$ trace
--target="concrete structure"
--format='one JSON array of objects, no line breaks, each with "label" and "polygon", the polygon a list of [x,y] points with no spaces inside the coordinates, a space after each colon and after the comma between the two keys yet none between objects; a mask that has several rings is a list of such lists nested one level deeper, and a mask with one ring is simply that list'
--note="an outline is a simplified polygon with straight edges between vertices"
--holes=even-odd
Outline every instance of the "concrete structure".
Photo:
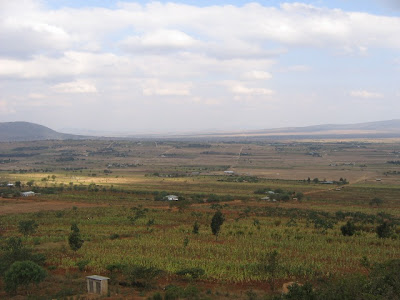
[{"label": "concrete structure", "polygon": [[178,201],[179,200],[178,196],[174,195],[168,195],[164,197],[169,201]]},{"label": "concrete structure", "polygon": [[97,275],[91,275],[93,276],[88,276],[86,277],[88,293],[95,294],[103,295],[107,295],[108,293],[108,282],[109,278]]},{"label": "concrete structure", "polygon": [[21,192],[21,196],[25,197],[34,196],[35,196],[35,193],[33,191],[30,191],[26,192]]},{"label": "concrete structure", "polygon": [[225,175],[233,175],[234,173],[234,171],[224,171]]}]

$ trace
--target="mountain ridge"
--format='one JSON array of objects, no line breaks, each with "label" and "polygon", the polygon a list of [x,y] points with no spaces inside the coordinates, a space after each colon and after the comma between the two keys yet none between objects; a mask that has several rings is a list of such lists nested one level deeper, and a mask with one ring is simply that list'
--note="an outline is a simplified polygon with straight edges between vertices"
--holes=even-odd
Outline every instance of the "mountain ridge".
[{"label": "mountain ridge", "polygon": [[0,142],[24,141],[47,140],[65,140],[70,139],[74,140],[91,139],[124,139],[147,138],[151,139],[158,138],[165,138],[169,139],[174,138],[205,138],[209,137],[216,138],[254,137],[267,138],[285,137],[292,138],[298,137],[303,138],[310,138],[314,136],[317,138],[332,136],[330,137],[342,138],[346,136],[359,137],[400,137],[400,119],[350,124],[326,124],[297,127],[288,127],[256,130],[240,131],[209,132],[190,134],[136,134],[121,136],[122,135],[105,137],[61,133],[42,125],[23,121],[13,122],[0,122]]}]

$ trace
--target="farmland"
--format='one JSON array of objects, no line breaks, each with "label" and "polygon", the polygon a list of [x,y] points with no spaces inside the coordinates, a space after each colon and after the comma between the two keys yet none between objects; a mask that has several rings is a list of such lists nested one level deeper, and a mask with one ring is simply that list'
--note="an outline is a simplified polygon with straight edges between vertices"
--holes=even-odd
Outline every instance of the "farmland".
[{"label": "farmland", "polygon": [[[120,141],[83,140],[0,143],[0,240],[5,254],[9,238],[19,237],[24,246],[46,257],[42,265],[47,272],[46,280],[28,289],[30,294],[41,299],[51,299],[69,296],[85,297],[85,276],[96,274],[111,277],[109,299],[149,299],[158,293],[167,297],[169,286],[182,298],[215,299],[268,299],[280,295],[282,284],[291,281],[318,286],[325,282],[332,282],[345,276],[368,274],[370,266],[400,258],[400,174],[400,142],[396,140],[351,140],[255,142],[153,141]],[[84,245],[76,251],[71,250],[68,241],[72,223],[77,224]],[[222,211],[225,220],[218,235],[212,235],[210,224],[216,211]],[[18,224],[31,220],[37,224],[37,229],[30,234],[22,234]],[[385,222],[391,226],[390,237],[378,238],[376,228]],[[356,227],[354,235],[345,237],[340,228],[350,221]],[[0,298],[15,297],[6,292],[3,280],[0,284]],[[275,270],[271,272],[271,261],[264,260],[276,252]],[[163,201],[163,197],[170,194],[179,196],[180,201]],[[34,197],[21,197],[21,191],[35,191]],[[132,268],[141,269],[144,274],[132,276]],[[20,287],[15,295],[26,295],[28,291]]]}]

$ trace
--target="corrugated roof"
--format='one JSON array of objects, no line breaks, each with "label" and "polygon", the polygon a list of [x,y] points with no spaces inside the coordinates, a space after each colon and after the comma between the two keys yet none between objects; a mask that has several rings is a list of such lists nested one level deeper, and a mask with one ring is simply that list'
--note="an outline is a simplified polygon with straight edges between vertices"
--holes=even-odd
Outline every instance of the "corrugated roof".
[{"label": "corrugated roof", "polygon": [[109,278],[107,277],[96,275],[93,275],[85,277],[89,279],[100,280],[100,281],[103,280],[109,280]]}]

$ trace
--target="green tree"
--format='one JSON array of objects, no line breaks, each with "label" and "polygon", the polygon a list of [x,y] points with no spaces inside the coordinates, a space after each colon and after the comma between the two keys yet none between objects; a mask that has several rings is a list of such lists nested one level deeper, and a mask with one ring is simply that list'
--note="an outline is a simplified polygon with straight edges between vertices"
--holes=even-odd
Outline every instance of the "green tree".
[{"label": "green tree", "polygon": [[346,221],[348,222],[340,228],[343,235],[346,236],[353,236],[356,230],[355,224],[350,221]]},{"label": "green tree", "polygon": [[219,211],[216,211],[212,219],[211,224],[211,229],[214,236],[215,234],[217,240],[218,235],[220,231],[221,227],[225,220],[225,219],[221,211],[217,210]]},{"label": "green tree", "polygon": [[26,221],[20,221],[18,224],[18,228],[19,232],[25,236],[27,236],[35,233],[38,226],[38,224],[33,220],[28,220]]},{"label": "green tree", "polygon": [[80,231],[77,225],[74,222],[71,227],[71,232],[68,238],[68,242],[70,247],[73,251],[75,251],[79,250],[82,246],[84,242],[85,241],[81,238]]},{"label": "green tree", "polygon": [[32,187],[34,183],[34,180],[31,180],[27,182],[27,185],[30,187]]},{"label": "green tree", "polygon": [[379,238],[389,238],[393,233],[393,225],[386,221],[384,221],[381,225],[377,226],[376,231]]},{"label": "green tree", "polygon": [[4,273],[14,262],[19,261],[30,260],[36,262],[34,263],[43,264],[45,260],[45,256],[42,254],[33,254],[31,249],[25,247],[22,243],[21,238],[17,237],[10,237],[6,242],[3,248],[4,250],[3,254],[0,257],[0,275]]},{"label": "green tree", "polygon": [[37,264],[31,261],[27,260],[28,261],[18,261],[12,264],[8,271],[4,274],[4,281],[6,286],[5,288],[7,292],[11,293],[15,293],[19,286],[23,286],[27,287],[33,283],[38,284],[44,280],[47,275],[45,270]]},{"label": "green tree", "polygon": [[196,221],[193,226],[193,228],[192,233],[194,234],[198,234],[199,232],[200,225],[199,225],[197,221]]}]

